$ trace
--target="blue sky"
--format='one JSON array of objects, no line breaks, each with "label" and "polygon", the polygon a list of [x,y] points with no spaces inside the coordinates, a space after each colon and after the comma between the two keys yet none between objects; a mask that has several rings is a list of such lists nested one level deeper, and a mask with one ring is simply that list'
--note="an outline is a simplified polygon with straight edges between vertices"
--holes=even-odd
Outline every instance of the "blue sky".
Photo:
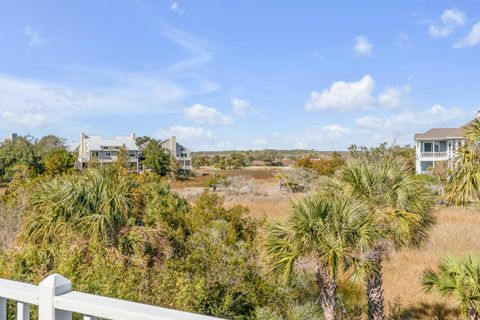
[{"label": "blue sky", "polygon": [[54,134],[76,141],[81,131],[108,136],[134,133],[162,138],[173,134],[194,150],[286,148],[313,148],[321,150],[344,150],[351,144],[374,145],[384,141],[404,144],[412,142],[413,133],[436,127],[458,126],[472,118],[480,107],[480,1],[273,1],[181,0],[25,1],[3,1],[0,5],[0,137],[12,132],[37,136]]}]

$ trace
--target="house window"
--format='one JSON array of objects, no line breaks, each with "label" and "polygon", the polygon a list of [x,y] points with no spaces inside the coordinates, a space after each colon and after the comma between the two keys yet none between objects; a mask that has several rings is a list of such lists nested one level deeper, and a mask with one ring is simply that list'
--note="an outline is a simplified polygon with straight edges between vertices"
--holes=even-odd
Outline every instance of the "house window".
[{"label": "house window", "polygon": [[107,157],[110,157],[111,155],[111,153],[109,152],[105,152],[105,156]]},{"label": "house window", "polygon": [[130,157],[135,157],[135,153],[130,153]]},{"label": "house window", "polygon": [[426,152],[432,152],[432,143],[430,142],[424,142],[423,145],[423,151]]},{"label": "house window", "polygon": [[446,141],[436,141],[434,147],[434,151],[437,152],[445,152],[446,150]]}]

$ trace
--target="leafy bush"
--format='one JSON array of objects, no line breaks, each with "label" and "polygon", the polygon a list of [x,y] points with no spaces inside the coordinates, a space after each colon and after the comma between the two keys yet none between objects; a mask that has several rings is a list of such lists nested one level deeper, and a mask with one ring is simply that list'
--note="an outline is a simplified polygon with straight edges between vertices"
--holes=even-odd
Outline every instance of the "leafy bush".
[{"label": "leafy bush", "polygon": [[315,184],[318,178],[318,174],[313,170],[309,169],[298,168],[277,176],[276,177],[279,182],[280,188],[283,190],[295,193],[298,192],[302,192],[310,190]]},{"label": "leafy bush", "polygon": [[257,238],[259,224],[247,215],[247,209],[239,205],[226,210],[223,205],[223,197],[205,191],[191,206],[184,199],[169,190],[167,182],[153,174],[132,175],[113,166],[98,170],[87,170],[81,175],[68,175],[51,178],[45,178],[32,188],[20,210],[18,217],[24,217],[19,239],[14,250],[5,250],[0,256],[0,277],[8,278],[37,283],[50,273],[58,272],[71,279],[77,290],[218,316],[233,319],[248,319],[254,315],[256,309],[268,304],[278,297],[275,287],[267,281],[260,265]]},{"label": "leafy bush", "polygon": [[245,176],[230,176],[225,180],[226,191],[230,194],[238,195],[243,194],[253,194],[258,190],[257,186],[256,181],[252,178]]},{"label": "leafy bush", "polygon": [[304,157],[300,159],[296,162],[296,166],[301,168],[310,169],[316,171],[320,175],[332,175],[340,168],[345,165],[345,161],[338,153],[334,153],[330,158],[313,159],[310,157]]}]

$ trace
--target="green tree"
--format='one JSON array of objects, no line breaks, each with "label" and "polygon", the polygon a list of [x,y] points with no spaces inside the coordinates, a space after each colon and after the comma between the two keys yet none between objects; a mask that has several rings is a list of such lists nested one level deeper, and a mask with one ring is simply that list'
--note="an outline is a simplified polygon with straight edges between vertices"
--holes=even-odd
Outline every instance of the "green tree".
[{"label": "green tree", "polygon": [[147,145],[143,151],[143,156],[144,158],[143,163],[146,168],[162,176],[166,176],[169,172],[170,167],[171,163],[171,158],[169,153],[163,149],[159,141],[155,140],[151,140]]},{"label": "green tree", "polygon": [[319,302],[324,314],[325,319],[332,320],[337,318],[337,291],[339,275],[344,272],[353,259],[359,247],[370,245],[373,240],[371,224],[366,207],[353,198],[335,197],[327,197],[319,195],[311,195],[293,203],[290,217],[286,223],[278,223],[271,225],[268,231],[266,242],[266,250],[269,257],[267,264],[269,272],[282,278],[284,282],[288,282],[291,278],[295,263],[300,259],[311,259],[314,266],[316,282],[319,292]]},{"label": "green tree", "polygon": [[5,140],[0,143],[0,180],[3,182],[10,182],[13,177],[13,169],[15,165],[23,165],[27,167],[29,171],[35,174],[41,172],[41,162],[39,158],[35,153],[34,142],[32,138],[27,136],[28,137],[17,137],[15,141]]},{"label": "green tree", "polygon": [[433,201],[430,190],[419,181],[407,166],[398,164],[392,157],[388,156],[373,160],[369,158],[360,158],[349,161],[336,177],[331,177],[325,182],[324,193],[331,196],[341,193],[362,202],[368,208],[372,221],[375,221],[376,239],[371,246],[364,248],[363,260],[368,304],[368,319],[373,320],[385,320],[382,271],[382,264],[392,249],[408,248],[421,246],[428,238],[430,230],[436,221],[432,213]]},{"label": "green tree", "polygon": [[43,161],[46,174],[52,176],[74,171],[75,157],[70,153],[64,149],[53,149],[46,153],[43,157]]},{"label": "green tree", "polygon": [[43,137],[35,143],[36,154],[37,153],[39,157],[42,157],[49,152],[53,150],[64,149],[65,149],[65,139],[62,138],[54,135],[48,135]]},{"label": "green tree", "polygon": [[431,269],[425,270],[422,277],[422,284],[426,292],[436,291],[443,296],[453,296],[458,300],[461,310],[464,316],[472,320],[480,320],[480,258],[476,256],[469,256],[465,258],[460,258],[452,256],[448,256],[443,259],[438,266],[438,272]]},{"label": "green tree", "polygon": [[85,238],[92,242],[98,242],[105,245],[116,245],[120,242],[120,238],[129,234],[129,230],[133,230],[136,226],[138,212],[142,209],[142,201],[138,183],[134,177],[129,175],[120,175],[115,167],[106,167],[101,169],[88,171],[82,176],[62,176],[40,183],[38,187],[32,191],[24,228],[22,234],[24,241],[38,245],[47,244],[71,237],[72,234]]}]

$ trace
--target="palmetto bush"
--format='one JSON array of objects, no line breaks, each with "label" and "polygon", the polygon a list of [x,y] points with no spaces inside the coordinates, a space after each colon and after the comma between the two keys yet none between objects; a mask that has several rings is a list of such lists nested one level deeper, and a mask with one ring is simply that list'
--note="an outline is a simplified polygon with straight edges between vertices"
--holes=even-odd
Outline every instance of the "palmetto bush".
[{"label": "palmetto bush", "polygon": [[128,229],[137,228],[142,226],[141,216],[144,209],[144,201],[138,180],[133,175],[122,175],[114,168],[107,168],[99,170],[92,170],[83,175],[75,175],[60,177],[39,184],[31,194],[27,209],[25,224],[21,237],[23,241],[40,245],[45,244],[75,235],[87,241],[100,243],[109,246],[116,246],[122,236],[130,234]]},{"label": "palmetto bush", "polygon": [[438,264],[438,271],[431,269],[424,270],[422,281],[424,289],[428,292],[436,291],[443,296],[453,296],[458,302],[463,315],[469,319],[476,320],[480,319],[480,258],[477,256],[468,256],[464,258],[460,258],[452,256],[447,256]]},{"label": "palmetto bush", "polygon": [[61,273],[72,280],[76,290],[234,319],[249,319],[258,307],[264,306],[279,296],[273,286],[266,280],[258,261],[257,231],[259,227],[258,223],[248,217],[246,207],[236,206],[226,209],[220,196],[206,192],[191,204],[170,189],[164,179],[155,174],[137,175],[112,167],[42,180],[30,189],[28,198],[18,213],[23,220],[18,241],[7,250],[0,249],[0,277],[38,283],[46,276],[54,272]]}]

